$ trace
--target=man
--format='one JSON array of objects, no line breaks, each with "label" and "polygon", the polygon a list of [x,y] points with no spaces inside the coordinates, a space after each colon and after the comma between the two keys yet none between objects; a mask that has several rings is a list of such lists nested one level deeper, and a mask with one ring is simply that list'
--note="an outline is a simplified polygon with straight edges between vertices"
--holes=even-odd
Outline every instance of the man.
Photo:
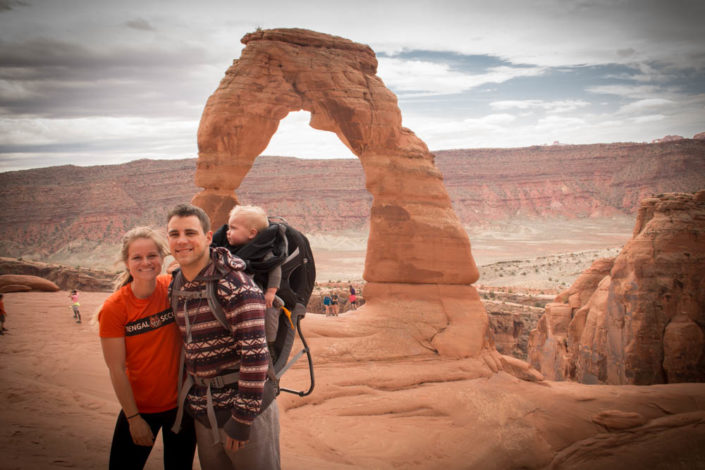
[{"label": "man", "polygon": [[[177,206],[169,212],[167,220],[168,243],[172,254],[181,267],[181,273],[175,277],[174,289],[171,293],[176,319],[184,340],[186,379],[180,391],[180,400],[185,401],[185,408],[195,419],[199,459],[203,470],[232,468],[243,469],[280,469],[278,408],[275,400],[260,413],[270,359],[265,338],[265,305],[262,292],[244,272],[244,261],[232,256],[225,248],[210,249],[212,235],[209,218],[202,209],[188,204]],[[229,327],[225,329],[216,319],[206,297],[202,294],[209,279],[217,279],[216,298]]]}]

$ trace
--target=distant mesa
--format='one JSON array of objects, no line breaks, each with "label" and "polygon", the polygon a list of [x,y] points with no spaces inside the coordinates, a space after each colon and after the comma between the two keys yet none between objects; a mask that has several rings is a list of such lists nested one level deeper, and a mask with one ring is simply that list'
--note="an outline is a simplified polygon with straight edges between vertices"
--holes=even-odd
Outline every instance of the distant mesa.
[{"label": "distant mesa", "polygon": [[531,332],[529,340],[529,362],[549,379],[620,385],[628,384],[639,385],[682,382],[705,382],[705,204],[705,190],[692,194],[672,193],[644,199],[638,213],[633,236],[616,258],[598,260],[576,280],[574,284],[549,304],[536,329]]},{"label": "distant mesa", "polygon": [[677,135],[667,135],[662,138],[653,140],[652,143],[675,142],[676,141],[684,140],[684,137]]},{"label": "distant mesa", "polygon": [[695,134],[693,138],[693,139],[698,140],[705,140],[705,132],[700,132],[702,133]]}]

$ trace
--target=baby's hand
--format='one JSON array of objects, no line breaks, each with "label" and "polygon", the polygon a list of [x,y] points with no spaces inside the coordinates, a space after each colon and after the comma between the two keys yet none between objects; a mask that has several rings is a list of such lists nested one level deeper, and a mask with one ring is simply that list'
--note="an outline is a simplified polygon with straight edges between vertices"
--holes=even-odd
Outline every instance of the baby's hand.
[{"label": "baby's hand", "polygon": [[264,293],[265,303],[267,308],[271,308],[272,307],[276,292],[276,289],[272,290],[273,289],[269,289]]}]

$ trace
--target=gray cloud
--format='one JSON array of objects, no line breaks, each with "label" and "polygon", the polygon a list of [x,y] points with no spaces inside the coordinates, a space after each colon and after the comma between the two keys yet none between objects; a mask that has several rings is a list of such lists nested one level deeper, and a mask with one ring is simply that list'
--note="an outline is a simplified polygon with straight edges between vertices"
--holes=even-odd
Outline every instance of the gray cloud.
[{"label": "gray cloud", "polygon": [[20,0],[0,0],[0,13],[4,11],[8,11],[16,9],[18,7],[25,7],[29,5],[27,2]]},{"label": "gray cloud", "polygon": [[22,43],[0,43],[0,113],[7,115],[29,115],[49,117],[144,115],[192,115],[194,111],[188,103],[202,103],[217,83],[205,84],[201,76],[189,72],[208,66],[209,55],[205,49],[195,47],[174,49],[150,48],[113,48],[98,51],[81,45],[45,39],[36,39]]},{"label": "gray cloud", "polygon": [[132,29],[144,31],[156,31],[154,27],[147,21],[143,19],[136,19],[125,22],[125,25]]}]

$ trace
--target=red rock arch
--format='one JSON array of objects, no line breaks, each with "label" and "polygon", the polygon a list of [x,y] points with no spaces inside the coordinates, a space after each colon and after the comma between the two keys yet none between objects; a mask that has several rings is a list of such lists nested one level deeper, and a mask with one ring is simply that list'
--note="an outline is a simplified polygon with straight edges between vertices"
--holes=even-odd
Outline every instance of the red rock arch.
[{"label": "red rock arch", "polygon": [[471,284],[477,280],[478,272],[471,254],[469,240],[453,210],[439,172],[426,145],[408,129],[404,128],[395,96],[376,75],[377,61],[373,51],[367,46],[337,37],[300,29],[279,29],[254,32],[241,39],[246,46],[241,55],[227,71],[218,88],[209,99],[204,110],[198,133],[199,155],[196,176],[196,184],[205,189],[194,198],[194,203],[206,209],[216,225],[224,223],[230,208],[237,203],[235,192],[258,156],[267,146],[279,123],[289,112],[303,110],[311,113],[310,125],[316,129],[333,132],[360,160],[365,173],[367,190],[373,195],[370,230],[364,277],[368,282],[430,284]]}]

